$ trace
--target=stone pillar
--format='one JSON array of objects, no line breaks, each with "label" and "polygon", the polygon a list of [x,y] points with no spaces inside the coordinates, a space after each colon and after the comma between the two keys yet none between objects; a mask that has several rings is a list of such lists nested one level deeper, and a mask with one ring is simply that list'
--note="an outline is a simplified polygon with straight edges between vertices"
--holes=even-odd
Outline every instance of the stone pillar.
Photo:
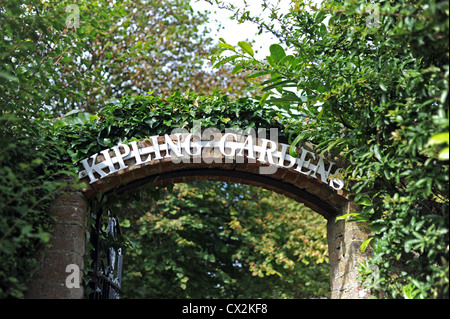
[{"label": "stone pillar", "polygon": [[[335,221],[335,218],[328,220],[327,227],[327,232],[330,268],[331,292],[331,298],[336,299],[364,299],[370,297],[369,291],[361,287],[360,283],[357,279],[359,275],[358,266],[360,262],[369,257],[371,253],[371,249],[369,246],[364,253],[361,253],[360,246],[370,236],[370,229],[366,223],[360,222],[351,222],[344,220]],[[356,204],[349,202],[342,214],[357,212],[359,209]]]},{"label": "stone pillar", "polygon": [[[26,296],[28,298],[41,298],[78,299],[84,297],[82,278],[84,266],[84,259],[86,243],[86,234],[88,215],[88,202],[81,191],[70,190],[65,193],[54,200],[48,209],[48,213],[56,218],[53,228],[53,233],[50,239],[50,247],[45,249],[39,262],[38,269],[30,282]],[[80,284],[79,288],[74,287],[68,288],[66,284],[66,278],[70,275],[69,286],[75,283],[78,274],[74,272],[79,268],[79,274]],[[67,265],[73,265],[66,271]]]}]

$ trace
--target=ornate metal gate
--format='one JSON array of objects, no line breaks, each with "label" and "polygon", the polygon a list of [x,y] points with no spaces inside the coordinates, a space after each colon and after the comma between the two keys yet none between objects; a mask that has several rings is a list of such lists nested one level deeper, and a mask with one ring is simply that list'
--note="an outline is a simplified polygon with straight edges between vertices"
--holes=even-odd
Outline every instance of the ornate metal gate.
[{"label": "ornate metal gate", "polygon": [[[90,299],[120,299],[122,275],[123,255],[118,238],[121,234],[119,223],[116,216],[112,216],[108,210],[108,224],[105,232],[102,231],[102,217],[100,213],[96,218],[95,231],[93,238],[93,244],[94,248],[92,256],[93,261],[92,266],[92,276],[90,285],[94,290],[89,296]],[[105,266],[106,259],[106,268]]]}]

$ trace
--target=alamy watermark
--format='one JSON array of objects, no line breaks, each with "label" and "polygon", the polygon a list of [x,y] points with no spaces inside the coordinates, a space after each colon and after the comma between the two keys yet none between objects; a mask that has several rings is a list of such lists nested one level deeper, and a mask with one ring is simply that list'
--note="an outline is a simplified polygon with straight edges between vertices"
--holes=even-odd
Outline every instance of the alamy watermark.
[{"label": "alamy watermark", "polygon": [[[369,3],[365,9],[365,13],[370,13],[366,19],[366,26],[369,28],[379,28],[380,24],[380,9],[379,4]],[[74,4],[69,4],[65,9],[66,13],[70,13],[66,18],[66,27],[70,29],[75,28],[80,28],[80,9],[78,5]]]},{"label": "alamy watermark", "polygon": [[71,4],[66,7],[65,11],[70,13],[66,18],[66,27],[70,29],[75,28],[79,28],[80,26],[80,10],[78,6],[74,4]]},{"label": "alamy watermark", "polygon": [[66,273],[70,273],[66,278],[65,284],[67,288],[71,289],[74,288],[80,288],[80,269],[78,265],[74,264],[68,264],[65,269]]},{"label": "alamy watermark", "polygon": [[366,19],[366,26],[369,28],[379,28],[380,24],[380,9],[379,4],[374,4],[370,3],[367,7],[368,13],[369,11],[369,15]]}]

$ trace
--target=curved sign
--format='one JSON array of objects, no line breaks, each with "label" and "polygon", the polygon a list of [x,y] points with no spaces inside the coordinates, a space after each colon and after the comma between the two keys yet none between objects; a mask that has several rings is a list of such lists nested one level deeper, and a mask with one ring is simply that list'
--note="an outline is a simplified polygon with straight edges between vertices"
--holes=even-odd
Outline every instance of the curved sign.
[{"label": "curved sign", "polygon": [[80,178],[88,176],[91,184],[110,175],[128,168],[127,160],[134,159],[133,165],[144,165],[149,162],[170,158],[171,162],[176,164],[205,162],[206,163],[252,163],[259,162],[269,165],[260,167],[260,174],[274,174],[278,168],[285,168],[318,179],[323,183],[329,184],[335,191],[344,188],[344,182],[340,177],[341,168],[337,168],[334,163],[302,147],[297,157],[289,156],[289,145],[277,142],[272,139],[256,138],[256,134],[241,134],[235,131],[227,131],[223,134],[215,129],[206,129],[203,134],[187,133],[176,133],[160,136],[156,135],[142,141],[132,141],[128,143],[120,143],[114,147],[103,150],[81,161],[83,168],[79,173]]}]

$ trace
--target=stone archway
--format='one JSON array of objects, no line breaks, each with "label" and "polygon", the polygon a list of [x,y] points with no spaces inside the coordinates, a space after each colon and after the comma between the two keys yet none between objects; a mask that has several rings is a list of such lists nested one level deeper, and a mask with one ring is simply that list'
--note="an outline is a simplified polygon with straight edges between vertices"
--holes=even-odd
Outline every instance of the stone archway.
[{"label": "stone archway", "polygon": [[288,145],[267,139],[249,135],[241,135],[233,132],[221,133],[213,130],[206,141],[200,136],[188,133],[167,134],[125,144],[119,144],[83,160],[79,175],[81,181],[86,183],[87,187],[81,191],[73,191],[56,199],[49,209],[49,213],[56,217],[55,231],[51,239],[51,248],[46,250],[41,268],[35,275],[29,287],[28,298],[83,298],[83,287],[67,285],[66,280],[70,273],[67,265],[79,265],[80,269],[84,269],[85,241],[85,233],[87,229],[89,199],[100,193],[119,193],[151,183],[158,186],[172,183],[205,180],[214,180],[248,184],[262,187],[285,195],[303,203],[327,219],[327,232],[329,252],[332,298],[368,298],[368,292],[360,287],[357,278],[359,274],[357,269],[358,263],[369,255],[360,252],[360,245],[369,236],[369,230],[365,225],[343,220],[336,222],[336,217],[357,211],[358,207],[349,199],[339,174],[344,164],[340,158],[328,158],[316,155],[311,145],[303,144],[297,151],[297,156],[291,156],[288,152]]}]

